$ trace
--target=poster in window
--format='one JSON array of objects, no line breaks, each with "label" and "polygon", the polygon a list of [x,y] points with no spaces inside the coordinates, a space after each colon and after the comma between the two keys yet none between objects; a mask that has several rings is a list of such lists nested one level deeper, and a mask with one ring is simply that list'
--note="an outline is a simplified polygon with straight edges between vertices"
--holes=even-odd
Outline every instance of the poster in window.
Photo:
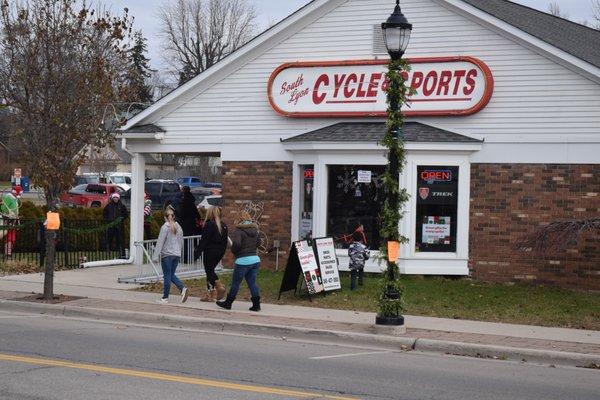
[{"label": "poster in window", "polygon": [[423,220],[422,235],[422,242],[428,244],[450,245],[451,241],[451,217],[447,216],[425,216]]},{"label": "poster in window", "polygon": [[456,252],[456,247],[458,196],[458,186],[459,166],[427,166],[423,165],[417,167],[416,208],[416,235],[415,252]]}]

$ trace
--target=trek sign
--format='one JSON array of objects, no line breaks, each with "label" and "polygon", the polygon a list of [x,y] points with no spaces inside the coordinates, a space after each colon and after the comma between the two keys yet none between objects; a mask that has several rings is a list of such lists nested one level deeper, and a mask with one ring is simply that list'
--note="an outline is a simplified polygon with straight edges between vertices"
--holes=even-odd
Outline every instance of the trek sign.
[{"label": "trek sign", "polygon": [[[386,117],[386,92],[388,84],[386,78],[387,60],[357,60],[359,61],[303,62],[285,64],[276,69],[271,75],[268,86],[268,95],[271,106],[279,114],[290,117]],[[406,116],[433,116],[466,115],[474,114],[486,106],[492,95],[494,82],[491,71],[487,65],[475,57],[461,57],[423,58],[410,59],[412,70],[405,75],[406,82],[416,90],[416,94],[410,97],[410,103],[403,109]]]}]

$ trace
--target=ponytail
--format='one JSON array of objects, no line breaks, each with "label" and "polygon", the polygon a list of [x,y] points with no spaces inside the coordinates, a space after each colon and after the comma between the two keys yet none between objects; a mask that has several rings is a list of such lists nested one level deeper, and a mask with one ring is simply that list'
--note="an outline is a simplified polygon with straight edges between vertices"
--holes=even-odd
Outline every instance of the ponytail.
[{"label": "ponytail", "polygon": [[170,207],[166,209],[165,216],[165,221],[169,223],[169,228],[175,235],[177,232],[177,228],[178,224],[176,223],[174,211]]}]

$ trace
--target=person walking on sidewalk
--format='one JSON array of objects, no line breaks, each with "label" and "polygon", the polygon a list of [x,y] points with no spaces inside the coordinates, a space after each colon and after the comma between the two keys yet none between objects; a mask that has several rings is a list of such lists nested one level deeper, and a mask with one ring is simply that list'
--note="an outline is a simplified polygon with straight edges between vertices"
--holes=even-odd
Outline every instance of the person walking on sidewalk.
[{"label": "person walking on sidewalk", "polygon": [[165,212],[165,223],[161,228],[155,249],[153,255],[153,261],[156,262],[160,259],[163,275],[163,297],[156,302],[164,304],[168,303],[171,282],[174,283],[181,293],[181,302],[184,303],[188,297],[188,288],[186,288],[176,275],[175,272],[180,260],[183,246],[183,231],[181,227],[175,220],[175,214],[172,208],[168,207]]},{"label": "person walking on sidewalk", "polygon": [[353,241],[348,248],[348,254],[350,259],[349,266],[351,273],[351,290],[355,290],[357,283],[357,277],[358,279],[358,285],[362,286],[363,284],[364,271],[365,261],[369,259],[370,251],[362,242],[363,238],[362,232],[355,230],[352,236]]},{"label": "person walking on sidewalk", "polygon": [[223,300],[225,296],[226,290],[220,281],[215,271],[216,267],[224,256],[229,239],[228,234],[228,227],[221,219],[221,212],[219,207],[210,206],[207,211],[200,241],[194,252],[197,260],[201,255],[207,278],[207,291],[200,299],[201,301],[210,302],[217,300]]},{"label": "person walking on sidewalk", "polygon": [[256,281],[257,276],[260,265],[260,259],[258,255],[257,250],[261,243],[258,227],[252,220],[248,212],[242,211],[240,215],[241,222],[236,226],[236,230],[233,232],[231,249],[236,258],[234,268],[230,289],[225,301],[217,301],[217,306],[230,310],[238,292],[241,281],[245,279],[249,287],[251,294],[252,306],[249,311],[260,311],[260,293]]}]

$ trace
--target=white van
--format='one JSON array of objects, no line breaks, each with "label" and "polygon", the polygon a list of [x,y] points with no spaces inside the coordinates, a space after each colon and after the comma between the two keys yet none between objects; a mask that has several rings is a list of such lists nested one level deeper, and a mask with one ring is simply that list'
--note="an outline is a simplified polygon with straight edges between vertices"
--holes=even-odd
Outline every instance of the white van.
[{"label": "white van", "polygon": [[112,173],[108,174],[108,182],[106,183],[112,183],[117,185],[124,189],[126,191],[130,190],[131,186],[131,173],[123,172],[119,172],[117,173]]}]

